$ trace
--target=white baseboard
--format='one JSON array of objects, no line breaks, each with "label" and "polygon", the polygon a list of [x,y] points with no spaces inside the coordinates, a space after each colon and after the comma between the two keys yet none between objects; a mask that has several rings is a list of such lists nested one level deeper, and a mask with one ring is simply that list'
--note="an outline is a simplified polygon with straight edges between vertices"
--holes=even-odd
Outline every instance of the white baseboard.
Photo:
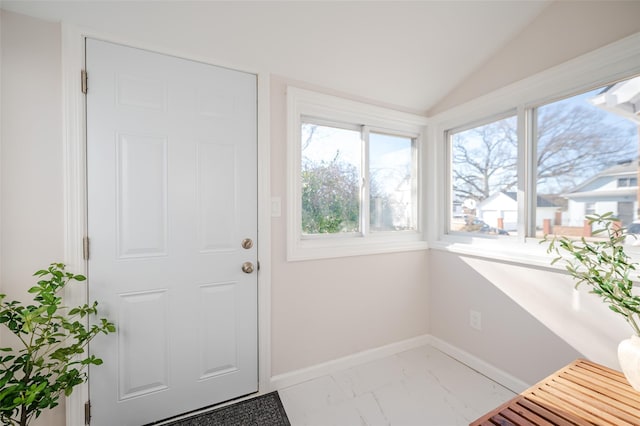
[{"label": "white baseboard", "polygon": [[271,389],[276,390],[297,384],[338,371],[350,368],[425,345],[430,343],[431,335],[424,335],[376,348],[371,349],[305,368],[271,377]]},{"label": "white baseboard", "polygon": [[435,348],[473,369],[510,390],[516,393],[520,393],[529,388],[531,385],[515,377],[471,354],[438,338],[434,336],[430,336],[429,343]]},{"label": "white baseboard", "polygon": [[273,376],[270,381],[270,389],[278,390],[342,370],[347,369],[428,344],[484,375],[515,393],[520,393],[531,386],[524,382],[467,352],[431,335],[422,335],[417,337],[361,352],[323,363],[279,375]]}]

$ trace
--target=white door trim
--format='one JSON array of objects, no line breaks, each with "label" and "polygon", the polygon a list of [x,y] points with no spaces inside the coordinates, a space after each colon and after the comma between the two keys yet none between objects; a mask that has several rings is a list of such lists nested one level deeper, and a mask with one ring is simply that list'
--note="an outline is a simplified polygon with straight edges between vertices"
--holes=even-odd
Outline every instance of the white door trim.
[{"label": "white door trim", "polygon": [[[80,89],[80,74],[85,62],[84,39],[90,37],[214,65],[238,69],[231,64],[221,64],[210,58],[198,58],[144,43],[137,43],[133,40],[126,39],[63,23],[62,28],[63,165],[64,193],[64,261],[74,273],[87,274],[87,265],[83,257],[82,240],[87,230],[86,136],[85,98]],[[258,258],[260,265],[258,280],[258,362],[259,393],[265,393],[271,391],[271,256],[270,251],[271,239],[270,146],[269,84],[270,76],[268,72],[258,72],[247,70],[239,70],[256,74],[258,79],[258,148]],[[88,384],[78,386],[66,400],[66,426],[84,425],[84,405],[88,398]],[[89,296],[86,286],[69,286],[64,295],[66,303],[85,304]]]}]

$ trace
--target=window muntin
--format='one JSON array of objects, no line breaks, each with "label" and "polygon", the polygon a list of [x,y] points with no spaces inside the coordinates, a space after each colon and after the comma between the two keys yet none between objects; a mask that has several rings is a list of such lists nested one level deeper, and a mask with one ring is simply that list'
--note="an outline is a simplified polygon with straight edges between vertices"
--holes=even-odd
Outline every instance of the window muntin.
[{"label": "window muntin", "polygon": [[516,192],[518,180],[517,166],[518,158],[517,117],[513,115],[508,117],[499,119],[465,130],[449,132],[451,178],[450,232],[505,236],[516,235],[518,222],[518,202]]},{"label": "window muntin", "polygon": [[[625,227],[637,219],[637,203],[638,123],[629,119],[625,112],[626,108],[616,104],[617,91],[630,85],[640,87],[640,76],[534,108],[536,190],[535,209],[532,213],[535,217],[535,237],[539,238],[546,234],[591,237],[591,231],[585,223],[588,214],[611,212],[618,216]],[[640,90],[636,95],[640,99]]]}]

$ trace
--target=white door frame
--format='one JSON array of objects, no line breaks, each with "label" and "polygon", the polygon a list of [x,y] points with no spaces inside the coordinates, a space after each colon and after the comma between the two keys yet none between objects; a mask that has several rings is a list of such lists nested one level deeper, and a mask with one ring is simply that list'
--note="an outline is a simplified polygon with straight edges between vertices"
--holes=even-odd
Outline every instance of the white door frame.
[{"label": "white door frame", "polygon": [[[87,233],[86,136],[85,97],[81,91],[81,72],[84,68],[85,57],[84,40],[88,37],[112,42],[218,66],[239,69],[231,64],[216,63],[214,58],[198,58],[174,51],[169,51],[161,46],[155,46],[126,39],[63,23],[62,32],[63,165],[64,201],[64,262],[72,272],[87,274],[87,263],[83,258],[83,238]],[[258,259],[260,266],[258,278],[258,370],[259,394],[271,391],[271,257],[270,253],[271,239],[271,221],[269,111],[269,73],[241,70],[257,75],[258,85],[258,102],[257,106],[258,124],[257,146],[258,164]],[[84,405],[88,398],[88,384],[81,384],[66,400],[66,426],[84,425]],[[66,289],[64,297],[67,304],[82,304],[88,302],[87,286],[77,285]],[[89,90],[91,90],[91,76],[89,76]]]}]

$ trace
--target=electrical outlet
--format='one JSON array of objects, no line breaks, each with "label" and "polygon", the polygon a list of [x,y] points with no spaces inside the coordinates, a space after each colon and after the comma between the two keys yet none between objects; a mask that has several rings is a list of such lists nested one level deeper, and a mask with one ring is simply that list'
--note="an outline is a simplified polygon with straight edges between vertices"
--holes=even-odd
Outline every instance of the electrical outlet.
[{"label": "electrical outlet", "polygon": [[470,310],[469,320],[470,324],[471,327],[475,329],[480,331],[482,328],[482,320],[480,311]]}]

